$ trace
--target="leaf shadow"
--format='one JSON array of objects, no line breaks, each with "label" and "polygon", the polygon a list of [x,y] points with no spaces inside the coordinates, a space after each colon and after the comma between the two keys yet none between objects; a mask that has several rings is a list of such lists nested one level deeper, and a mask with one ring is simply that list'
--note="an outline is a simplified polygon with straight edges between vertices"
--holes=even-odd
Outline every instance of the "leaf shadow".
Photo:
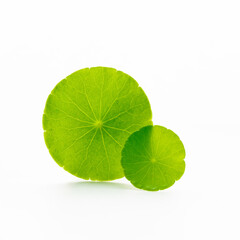
[{"label": "leaf shadow", "polygon": [[88,181],[81,181],[79,182],[75,182],[67,183],[66,186],[68,188],[75,191],[86,191],[84,190],[93,191],[128,191],[126,190],[140,191],[129,184],[113,182],[106,182]]},{"label": "leaf shadow", "polygon": [[72,182],[66,183],[62,185],[63,189],[68,193],[66,194],[84,196],[88,195],[97,197],[100,196],[112,195],[116,196],[120,194],[121,195],[129,194],[133,196],[137,194],[137,196],[142,196],[150,197],[154,195],[156,199],[157,198],[160,197],[162,198],[169,197],[176,194],[173,193],[172,189],[168,189],[163,191],[147,191],[140,189],[134,187],[133,185],[125,183],[113,182],[108,182],[88,181],[81,181],[77,182]]}]

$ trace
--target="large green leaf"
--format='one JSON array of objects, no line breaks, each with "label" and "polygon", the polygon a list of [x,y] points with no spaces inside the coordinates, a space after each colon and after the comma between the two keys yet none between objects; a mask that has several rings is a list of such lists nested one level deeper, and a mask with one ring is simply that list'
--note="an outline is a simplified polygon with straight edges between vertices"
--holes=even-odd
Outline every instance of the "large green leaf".
[{"label": "large green leaf", "polygon": [[175,181],[180,179],[185,170],[185,164],[184,160],[185,156],[185,150],[181,141],[177,135],[170,130],[160,126],[146,126],[131,135],[127,141],[122,151],[122,164],[126,178],[135,186],[141,189],[153,191],[165,189],[173,185]]},{"label": "large green leaf", "polygon": [[45,141],[50,153],[56,162],[66,170],[74,175],[84,179],[101,180],[113,180],[124,176],[121,164],[121,151],[126,140],[132,133],[144,126],[152,124],[152,115],[149,102],[145,94],[136,81],[128,75],[112,68],[100,67],[93,67],[80,70],[72,74],[57,84],[47,99],[43,117],[43,124]]}]

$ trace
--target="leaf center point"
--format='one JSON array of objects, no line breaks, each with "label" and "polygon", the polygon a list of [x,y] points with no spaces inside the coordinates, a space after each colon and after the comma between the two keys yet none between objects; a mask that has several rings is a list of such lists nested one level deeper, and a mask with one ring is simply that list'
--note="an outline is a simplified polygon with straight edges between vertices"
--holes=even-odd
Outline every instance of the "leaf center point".
[{"label": "leaf center point", "polygon": [[156,161],[155,157],[154,159],[153,157],[151,160],[152,163],[155,163]]},{"label": "leaf center point", "polygon": [[97,120],[94,124],[96,128],[101,128],[103,126],[103,122],[101,120]]}]

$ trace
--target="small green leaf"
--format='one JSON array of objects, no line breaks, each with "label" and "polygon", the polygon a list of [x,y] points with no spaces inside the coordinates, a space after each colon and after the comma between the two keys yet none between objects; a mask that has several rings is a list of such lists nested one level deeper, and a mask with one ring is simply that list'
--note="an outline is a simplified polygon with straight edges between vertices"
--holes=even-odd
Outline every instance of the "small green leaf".
[{"label": "small green leaf", "polygon": [[136,81],[128,75],[112,68],[100,67],[93,67],[80,70],[72,74],[57,84],[47,99],[43,117],[43,124],[45,141],[50,153],[56,162],[66,170],[72,174],[83,179],[102,180],[113,180],[124,176],[121,164],[121,151],[127,138],[134,132],[144,126],[152,124],[152,114],[149,102],[145,94]]},{"label": "small green leaf", "polygon": [[185,156],[185,150],[181,141],[177,135],[169,129],[159,126],[146,126],[131,135],[126,142],[122,152],[122,164],[126,178],[136,187],[142,189],[152,191],[163,190],[173,185],[175,181],[180,179],[185,170],[185,164],[184,160]]}]

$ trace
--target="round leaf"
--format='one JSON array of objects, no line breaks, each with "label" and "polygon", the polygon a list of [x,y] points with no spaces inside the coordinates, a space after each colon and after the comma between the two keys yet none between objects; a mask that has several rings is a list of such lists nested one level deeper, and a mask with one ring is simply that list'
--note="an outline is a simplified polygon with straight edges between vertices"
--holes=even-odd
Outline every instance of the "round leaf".
[{"label": "round leaf", "polygon": [[84,179],[101,180],[113,180],[124,176],[121,164],[121,151],[126,140],[130,134],[144,126],[151,124],[152,115],[149,102],[145,94],[136,81],[128,75],[112,68],[100,67],[93,67],[80,70],[70,75],[55,86],[48,98],[46,104],[43,117],[44,138],[50,153],[56,162],[67,171],[74,175]]},{"label": "round leaf", "polygon": [[185,164],[184,160],[185,156],[185,150],[181,141],[177,135],[169,129],[159,126],[146,126],[131,135],[126,142],[122,152],[122,164],[126,178],[136,187],[141,189],[153,191],[162,190],[167,188],[173,185],[175,181],[180,179],[185,170]]}]

